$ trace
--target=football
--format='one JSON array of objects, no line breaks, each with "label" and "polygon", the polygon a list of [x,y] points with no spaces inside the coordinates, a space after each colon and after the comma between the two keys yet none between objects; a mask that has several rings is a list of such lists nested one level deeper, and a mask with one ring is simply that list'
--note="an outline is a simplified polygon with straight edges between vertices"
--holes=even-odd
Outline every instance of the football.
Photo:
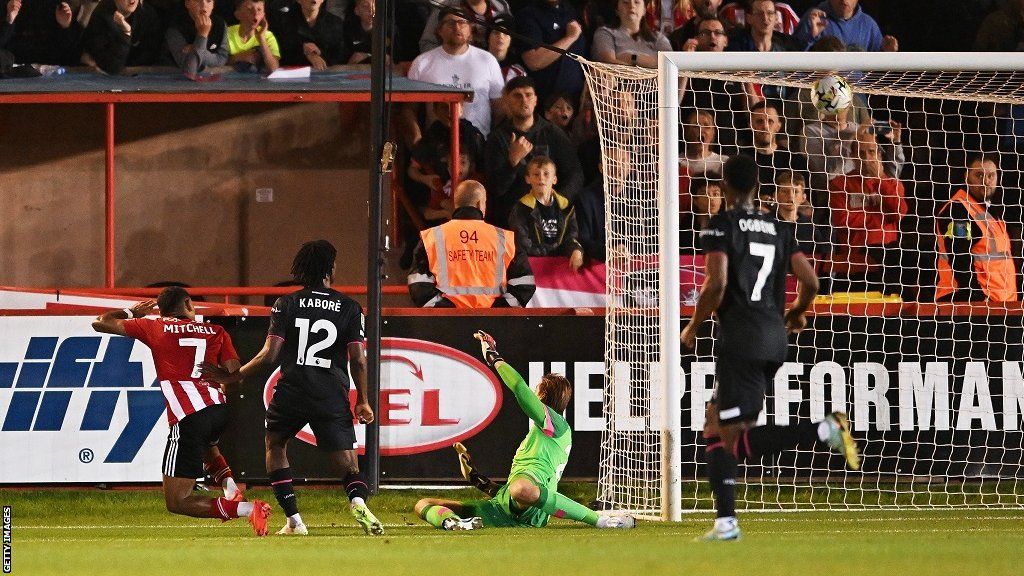
[{"label": "football", "polygon": [[837,75],[828,75],[817,80],[811,88],[811,101],[819,111],[827,115],[834,115],[852,105],[853,99],[853,92],[849,83],[844,77]]}]

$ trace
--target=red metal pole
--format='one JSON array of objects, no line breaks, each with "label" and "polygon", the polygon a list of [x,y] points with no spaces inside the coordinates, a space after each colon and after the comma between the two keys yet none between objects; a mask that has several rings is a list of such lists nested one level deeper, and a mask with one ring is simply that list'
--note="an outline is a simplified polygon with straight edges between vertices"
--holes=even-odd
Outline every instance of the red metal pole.
[{"label": "red metal pole", "polygon": [[451,104],[451,154],[450,165],[451,189],[453,193],[460,180],[460,130],[461,102],[454,100]]},{"label": "red metal pole", "polygon": [[115,207],[115,158],[114,154],[115,132],[114,102],[107,102],[106,107],[105,152],[106,156],[105,185],[105,287],[114,287],[115,283],[114,221]]}]

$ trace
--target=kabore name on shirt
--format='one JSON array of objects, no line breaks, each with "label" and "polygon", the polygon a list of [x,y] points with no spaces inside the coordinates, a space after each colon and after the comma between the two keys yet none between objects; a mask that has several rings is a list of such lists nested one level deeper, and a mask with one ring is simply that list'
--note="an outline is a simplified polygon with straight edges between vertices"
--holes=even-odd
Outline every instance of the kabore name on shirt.
[{"label": "kabore name on shirt", "polygon": [[337,312],[340,311],[340,301],[315,298],[299,298],[299,306],[305,308],[310,307],[314,307]]},{"label": "kabore name on shirt", "polygon": [[755,219],[739,219],[739,227],[741,231],[748,232],[758,232],[773,235],[777,235],[776,228],[774,223]]},{"label": "kabore name on shirt", "polygon": [[177,333],[193,333],[213,335],[216,333],[213,327],[194,324],[164,324],[164,332]]},{"label": "kabore name on shirt", "polygon": [[465,249],[458,249],[454,250],[447,250],[447,259],[449,262],[464,261],[491,262],[495,261],[495,251],[491,250]]}]

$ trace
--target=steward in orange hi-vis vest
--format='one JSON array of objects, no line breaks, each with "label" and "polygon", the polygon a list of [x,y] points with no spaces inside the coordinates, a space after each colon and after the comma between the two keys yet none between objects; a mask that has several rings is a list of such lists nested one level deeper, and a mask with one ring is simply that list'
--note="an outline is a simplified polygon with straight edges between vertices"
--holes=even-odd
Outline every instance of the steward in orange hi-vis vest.
[{"label": "steward in orange hi-vis vest", "polygon": [[413,266],[408,277],[410,296],[417,305],[423,307],[450,307],[471,308],[525,306],[535,291],[534,280],[525,251],[518,251],[513,232],[489,224],[483,221],[486,204],[486,192],[478,182],[470,180],[460,183],[455,193],[455,209],[451,221],[420,232],[421,240],[414,253]]},{"label": "steward in orange hi-vis vest", "polygon": [[938,247],[936,300],[948,300],[959,301],[982,300],[1005,302],[1018,300],[1016,265],[1011,253],[1011,245],[1005,222],[992,216],[986,207],[965,190],[960,189],[939,212],[936,222],[936,230]]}]

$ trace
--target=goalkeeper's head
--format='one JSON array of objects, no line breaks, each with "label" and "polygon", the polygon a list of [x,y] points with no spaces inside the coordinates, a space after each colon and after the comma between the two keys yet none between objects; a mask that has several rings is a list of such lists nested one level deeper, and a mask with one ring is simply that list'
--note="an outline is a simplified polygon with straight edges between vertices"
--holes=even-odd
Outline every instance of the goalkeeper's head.
[{"label": "goalkeeper's head", "polygon": [[559,413],[564,412],[572,396],[572,385],[563,375],[555,373],[550,373],[542,377],[537,386],[537,394],[539,398],[543,403]]},{"label": "goalkeeper's head", "polygon": [[758,167],[753,159],[745,155],[738,155],[728,158],[723,167],[723,183],[727,205],[731,208],[751,204],[758,189]]}]

